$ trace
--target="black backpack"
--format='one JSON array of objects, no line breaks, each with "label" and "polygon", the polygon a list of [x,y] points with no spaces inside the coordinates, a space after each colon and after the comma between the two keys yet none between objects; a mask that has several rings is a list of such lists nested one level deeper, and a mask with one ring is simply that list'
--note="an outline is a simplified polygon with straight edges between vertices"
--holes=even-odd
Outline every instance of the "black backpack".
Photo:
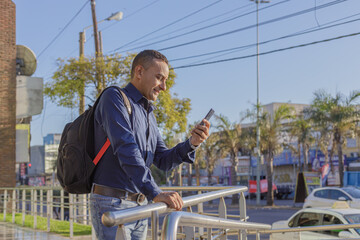
[{"label": "black backpack", "polygon": [[[94,150],[94,112],[101,96],[109,88],[108,86],[100,95],[92,107],[91,106],[82,114],[72,122],[67,123],[62,133],[58,151],[57,164],[57,177],[61,185],[66,192],[76,194],[81,194],[90,193],[92,185],[92,175],[97,164],[107,149],[110,145],[110,141],[108,139],[95,157]],[[131,116],[131,105],[125,93],[118,87],[111,86],[118,89],[122,95],[128,112]]]}]

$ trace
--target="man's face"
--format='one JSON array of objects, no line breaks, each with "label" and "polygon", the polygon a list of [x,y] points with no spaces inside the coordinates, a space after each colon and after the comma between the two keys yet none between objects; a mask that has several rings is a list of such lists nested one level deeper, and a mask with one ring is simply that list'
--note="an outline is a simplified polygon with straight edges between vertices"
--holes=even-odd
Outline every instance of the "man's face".
[{"label": "man's face", "polygon": [[145,97],[149,100],[155,101],[161,91],[166,91],[166,80],[168,79],[169,71],[168,65],[164,61],[157,59],[153,59],[152,63],[149,65],[147,69],[140,65],[135,68],[137,68],[136,72],[139,82],[138,89],[142,94]]}]

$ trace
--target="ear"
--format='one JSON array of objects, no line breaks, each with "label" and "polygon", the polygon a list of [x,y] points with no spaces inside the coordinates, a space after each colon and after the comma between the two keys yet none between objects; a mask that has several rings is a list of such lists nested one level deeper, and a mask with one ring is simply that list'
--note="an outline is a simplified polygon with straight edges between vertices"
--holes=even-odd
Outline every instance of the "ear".
[{"label": "ear", "polygon": [[137,65],[135,68],[135,78],[137,79],[141,79],[143,75],[144,71],[144,69],[141,65]]}]

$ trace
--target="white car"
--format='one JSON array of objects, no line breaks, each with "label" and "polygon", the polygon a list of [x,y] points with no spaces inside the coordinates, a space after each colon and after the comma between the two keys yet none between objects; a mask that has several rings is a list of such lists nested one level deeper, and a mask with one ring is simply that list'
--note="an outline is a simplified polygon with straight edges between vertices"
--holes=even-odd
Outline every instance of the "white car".
[{"label": "white car", "polygon": [[[314,226],[328,225],[339,224],[360,223],[360,210],[351,208],[306,208],[300,210],[297,212],[287,220],[283,221],[279,221],[272,224],[272,229],[291,228]],[[315,231],[292,232],[280,233],[273,233],[269,236],[271,240],[287,240],[294,239],[309,240],[330,239],[334,239],[355,238],[360,239],[360,229],[347,229],[343,230],[337,230]],[[347,207],[349,205],[345,204]]]},{"label": "white car", "polygon": [[305,200],[303,208],[318,207],[330,207],[337,201],[346,201],[351,208],[356,208],[360,209],[360,190],[356,188],[352,187],[345,187],[341,188],[337,187],[326,187],[322,188],[317,188],[313,190]]}]

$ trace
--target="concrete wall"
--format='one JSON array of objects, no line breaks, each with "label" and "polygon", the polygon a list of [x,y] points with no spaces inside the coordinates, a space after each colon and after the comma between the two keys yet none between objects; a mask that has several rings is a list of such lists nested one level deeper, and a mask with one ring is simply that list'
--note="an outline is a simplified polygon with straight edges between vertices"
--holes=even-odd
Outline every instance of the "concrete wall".
[{"label": "concrete wall", "polygon": [[15,163],[15,145],[16,101],[16,20],[15,4],[10,0],[1,0],[0,3],[0,187],[15,187],[16,182]]}]

